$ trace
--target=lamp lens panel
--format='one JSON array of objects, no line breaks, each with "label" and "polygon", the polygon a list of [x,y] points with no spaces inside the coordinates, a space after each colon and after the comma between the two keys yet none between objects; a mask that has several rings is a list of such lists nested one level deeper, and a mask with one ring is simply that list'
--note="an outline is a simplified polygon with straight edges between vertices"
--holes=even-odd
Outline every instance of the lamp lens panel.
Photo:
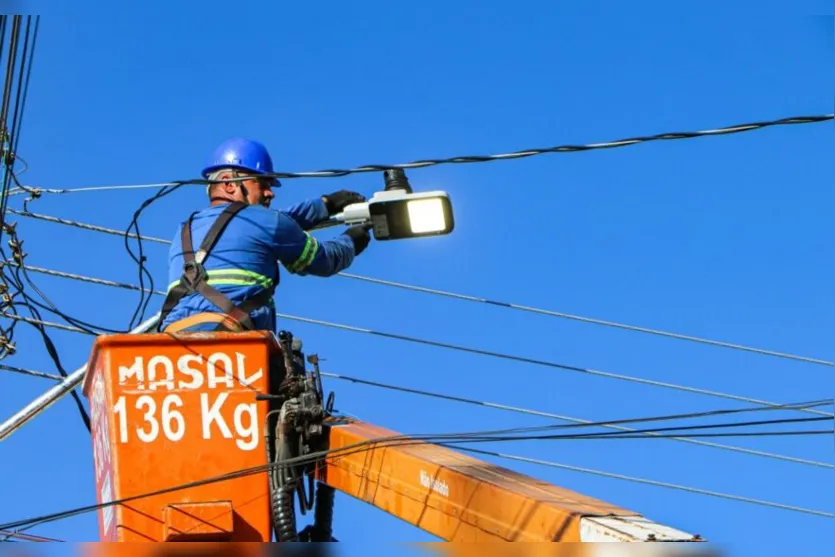
[{"label": "lamp lens panel", "polygon": [[446,227],[445,213],[442,201],[438,198],[431,198],[427,199],[417,199],[407,201],[407,207],[412,234],[420,234],[443,231]]}]

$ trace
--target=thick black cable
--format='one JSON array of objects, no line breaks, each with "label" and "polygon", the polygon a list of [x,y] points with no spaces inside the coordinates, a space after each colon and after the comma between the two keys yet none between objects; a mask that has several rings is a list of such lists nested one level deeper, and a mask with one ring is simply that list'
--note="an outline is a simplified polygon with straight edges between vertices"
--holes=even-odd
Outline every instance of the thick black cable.
[{"label": "thick black cable", "polygon": [[[591,420],[581,419],[553,413],[524,408],[420,389],[395,385],[322,371],[321,376],[374,387],[460,403],[468,404],[505,411],[530,415],[539,417],[584,424],[595,423]],[[812,466],[833,469],[835,464],[774,453],[747,448],[670,435],[667,439],[724,450]],[[610,423],[602,426],[631,433],[636,430],[625,426]],[[755,407],[759,410],[779,410],[779,407]],[[804,409],[824,404],[804,405]],[[783,407],[782,410],[799,409],[797,405],[791,408]],[[835,401],[829,400],[826,405],[830,405]],[[646,436],[656,436],[647,432]]]},{"label": "thick black cable", "polygon": [[[17,43],[21,16],[14,16],[9,57],[5,79],[2,103],[0,107],[0,143],[3,147],[3,167],[2,194],[0,200],[0,240],[5,230],[10,179],[17,181],[14,171],[14,165],[17,158],[16,147],[19,142],[23,111],[25,104],[28,87],[28,75],[26,86],[22,92],[23,73],[26,62],[30,31],[31,17],[27,17],[27,23],[17,91],[11,129],[8,125],[9,106],[13,85],[14,66],[17,56]],[[9,346],[13,346],[15,322],[3,333]],[[7,18],[3,15],[2,24],[2,33],[0,37],[0,59],[5,40],[5,34]],[[29,56],[29,72],[31,72],[31,63],[34,53],[35,40],[37,35],[37,22],[36,29],[32,44],[32,51]],[[18,280],[16,285],[18,293],[23,293],[24,285]],[[10,299],[14,300],[16,293],[9,293]],[[17,315],[16,309],[12,306],[11,311]],[[3,273],[4,280],[9,278]]]},{"label": "thick black cable", "polygon": [[[525,428],[513,428],[480,432],[468,432],[448,434],[427,434],[425,438],[421,436],[409,436],[416,439],[423,439],[435,443],[465,439],[469,441],[528,441],[574,439],[649,439],[662,437],[645,437],[639,434],[682,431],[674,434],[684,437],[691,436],[685,431],[784,424],[819,421],[833,421],[833,418],[818,416],[816,417],[790,418],[741,422],[648,428],[636,429],[634,433],[624,433],[620,431],[610,431],[576,434],[554,434],[536,435],[525,432],[563,430],[585,426],[581,424],[566,424]],[[733,432],[724,434],[709,434],[705,435],[693,434],[700,437],[711,436],[751,436],[754,432]],[[799,432],[770,431],[768,432],[756,432],[760,435],[779,436],[786,434],[794,435]],[[830,430],[812,430],[817,434],[834,434],[835,429]],[[810,434],[807,430],[801,434]],[[526,435],[509,435],[524,433]]]},{"label": "thick black cable", "polygon": [[[13,19],[10,40],[10,50],[5,75],[2,97],[0,104],[0,142],[3,158],[2,162],[4,169],[0,194],[0,224],[5,224],[5,214],[2,209],[5,208],[6,202],[9,192],[9,182],[11,170],[9,150],[5,149],[7,142],[11,146],[9,134],[8,119],[9,106],[12,94],[14,71],[17,55],[19,29],[21,16],[15,15]],[[3,231],[0,227],[0,241]]]},{"label": "thick black cable", "polygon": [[[479,163],[523,158],[545,154],[579,152],[620,147],[654,141],[688,139],[707,136],[732,134],[783,125],[816,123],[834,119],[832,113],[827,115],[791,117],[768,121],[764,121],[702,131],[664,133],[593,144],[579,145],[565,145],[542,148],[536,148],[496,155],[472,155],[433,159],[425,159],[403,164],[371,164],[349,169],[337,169],[308,172],[284,173],[280,172],[269,175],[281,179],[300,178],[339,177],[358,173],[383,171],[396,168],[405,169],[422,168],[444,164]],[[193,183],[203,183],[201,180]]]},{"label": "thick black cable", "polygon": [[[91,505],[0,525],[0,530],[9,530],[19,528],[20,532],[38,525],[95,511],[111,506],[125,504],[141,499],[235,479],[266,472],[279,466],[312,464],[322,459],[333,457],[343,457],[377,448],[419,445],[427,444],[427,440],[417,440],[416,436],[396,435],[356,443],[337,449],[330,449],[288,459],[280,463],[273,463],[242,469],[237,471],[177,485],[104,503]],[[648,480],[544,461],[492,452],[470,449],[447,443],[433,443],[439,446],[461,451],[485,454],[502,458],[514,458],[545,465],[561,467],[578,471],[677,489],[790,510],[829,517],[835,516],[830,513],[726,494]]]},{"label": "thick black cable", "polygon": [[[135,212],[130,223],[125,231],[124,240],[125,247],[130,257],[138,266],[140,293],[140,298],[127,329],[133,329],[143,320],[151,299],[151,295],[146,296],[146,291],[153,291],[154,287],[153,275],[145,268],[146,259],[142,244],[142,238],[138,222],[143,211],[156,201],[172,193],[181,187],[183,183],[177,183],[169,187],[164,187],[151,197],[145,200]],[[138,257],[130,247],[130,232],[134,228],[138,251]],[[149,285],[146,290],[143,276],[148,276]]]},{"label": "thick black cable", "polygon": [[[369,164],[347,169],[337,169],[300,172],[277,172],[264,175],[283,179],[300,178],[325,178],[340,177],[355,173],[381,172],[391,169],[414,169],[446,164],[479,163],[515,159],[554,153],[568,153],[622,147],[648,142],[687,139],[712,136],[734,134],[778,126],[817,123],[832,120],[835,116],[831,114],[788,117],[779,119],[741,124],[720,128],[690,132],[670,132],[597,143],[581,145],[564,145],[542,148],[537,148],[492,155],[472,155],[420,160],[396,164]],[[187,185],[208,185],[209,179],[193,179],[156,184],[87,187],[81,188],[38,188],[39,192],[56,194],[86,191],[102,191],[122,189],[153,188]],[[236,180],[231,178],[215,181],[223,182]]]},{"label": "thick black cable", "polygon": [[[7,272],[10,266],[3,265],[0,271],[3,277],[10,280],[16,287],[17,292],[12,299],[21,294],[25,301],[23,305],[28,309],[34,319],[28,321],[40,334],[45,347],[50,358],[62,377],[67,377],[68,374],[61,361],[58,351],[46,330],[42,316],[35,306],[28,301],[32,298],[25,293],[24,282],[21,278],[21,273],[25,272],[24,265],[19,265],[11,268],[11,273]],[[87,431],[91,432],[91,424],[89,416],[76,389],[72,389],[71,394]],[[17,244],[20,251],[19,258],[22,263],[24,256],[14,227],[11,227],[11,242]],[[0,256],[4,262],[8,259],[4,249],[0,243]]]},{"label": "thick black cable", "polygon": [[59,309],[34,282],[29,275],[26,266],[20,266],[21,273],[29,286],[43,299],[45,303],[39,302],[29,295],[24,291],[20,293],[28,302],[64,319],[66,322],[77,327],[88,334],[95,335],[106,333],[118,334],[128,332],[123,330],[113,329],[90,323],[71,316]]},{"label": "thick black cable", "polygon": [[[13,151],[16,155],[21,135],[20,129],[22,126],[22,121],[28,97],[28,93],[34,59],[39,30],[40,14],[35,17],[35,23],[32,41],[32,45],[28,55],[29,62],[26,68],[26,75],[25,80],[21,77],[23,89],[22,101],[20,107],[20,111],[16,125],[17,132],[14,138],[13,146]],[[27,38],[28,36],[28,21],[27,23]]]},{"label": "thick black cable", "polygon": [[[34,55],[35,42],[37,38],[37,30],[40,16],[36,16],[35,34],[32,40],[32,47],[30,52],[29,47],[32,16],[27,16],[23,48],[17,82],[15,102],[11,128],[8,133],[9,150],[5,162],[8,168],[5,178],[11,177],[17,181],[14,175],[14,166],[17,160],[17,147],[20,141],[23,113],[28,93],[28,87]],[[5,216],[8,202],[8,183],[3,185],[5,193],[0,201],[0,214]]]},{"label": "thick black cable", "polygon": [[[34,321],[29,321],[41,335],[44,344],[48,354],[62,377],[67,378],[68,374],[66,370],[63,366],[57,349],[42,323],[38,323]],[[72,389],[71,394],[81,416],[83,422],[88,432],[91,432],[91,420],[86,410],[76,389]],[[28,308],[36,320],[43,321],[39,311],[30,305]]]}]

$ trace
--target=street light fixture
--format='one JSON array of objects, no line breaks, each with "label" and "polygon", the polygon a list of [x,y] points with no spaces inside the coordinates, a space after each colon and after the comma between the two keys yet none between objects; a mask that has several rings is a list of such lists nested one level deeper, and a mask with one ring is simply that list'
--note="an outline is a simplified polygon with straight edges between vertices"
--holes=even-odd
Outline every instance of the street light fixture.
[{"label": "street light fixture", "polygon": [[385,190],[374,194],[368,201],[347,206],[342,213],[331,218],[333,224],[342,223],[348,225],[369,224],[376,240],[390,240],[425,237],[449,234],[454,228],[454,217],[451,200],[447,192],[441,191],[413,192],[404,171],[400,169],[389,169],[384,172]]}]

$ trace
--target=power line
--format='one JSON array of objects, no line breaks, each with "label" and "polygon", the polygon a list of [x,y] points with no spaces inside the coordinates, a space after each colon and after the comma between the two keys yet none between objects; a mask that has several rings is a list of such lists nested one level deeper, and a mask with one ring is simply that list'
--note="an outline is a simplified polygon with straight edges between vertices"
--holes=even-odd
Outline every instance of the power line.
[{"label": "power line", "polygon": [[[562,415],[501,404],[423,390],[387,384],[329,372],[321,372],[322,376],[375,387],[468,404],[491,408],[506,411],[555,419],[582,424],[592,424],[592,421]],[[834,464],[810,460],[762,451],[681,437],[667,437],[668,439],[732,451],[824,468],[835,468]],[[601,423],[601,427],[632,432],[637,430],[627,427],[613,424]],[[648,436],[657,436],[653,433],[644,433]],[[771,407],[765,407],[769,409],[778,409]]]},{"label": "power line", "polygon": [[[345,272],[339,272],[338,276],[370,283],[478,303],[555,317],[567,319],[671,338],[766,355],[828,366],[835,366],[835,362],[721,341],[621,323],[517,304],[413,285]],[[17,215],[92,231],[124,237],[126,232],[83,222],[59,218],[54,216],[9,209],[9,212]],[[170,245],[171,240],[142,235],[141,240]],[[139,239],[134,233],[128,237]]]},{"label": "power line", "polygon": [[28,534],[11,532],[0,530],[0,536],[6,536],[5,540],[0,540],[1,541],[8,541],[8,538],[17,538],[23,541],[38,542],[58,542],[65,543],[61,540]]},{"label": "power line", "polygon": [[[680,385],[597,370],[531,358],[513,355],[414,337],[384,332],[326,321],[283,314],[276,314],[281,318],[377,336],[443,348],[536,365],[632,382],[710,396],[770,406],[780,406],[776,403],[704,389],[682,386]],[[830,416],[835,414],[822,412],[810,409],[806,409],[801,411]]]},{"label": "power line", "polygon": [[3,364],[0,364],[0,370],[8,371],[14,373],[50,379],[58,381],[62,381],[63,377],[59,375],[50,374],[42,372],[20,368],[15,366],[11,366]]},{"label": "power line", "polygon": [[[685,486],[564,464],[503,453],[468,448],[448,443],[435,443],[436,445],[463,452],[467,452],[514,460],[628,481],[743,502],[820,516],[835,517],[832,513],[811,509]],[[263,473],[280,464],[273,463],[242,469],[237,471],[115,500],[22,520],[0,525],[1,530],[20,529],[17,533],[38,525],[95,511],[111,506],[120,505],[145,498]],[[367,451],[371,448],[407,446],[428,444],[426,440],[417,440],[407,435],[395,435],[395,436],[366,440],[337,449],[329,449],[287,459],[280,465],[305,464],[311,464],[317,461],[334,457],[340,458]]]},{"label": "power line", "polygon": [[[423,168],[445,164],[483,163],[492,161],[517,159],[546,154],[576,152],[614,148],[656,141],[688,139],[701,137],[733,134],[777,126],[816,123],[833,119],[833,113],[823,115],[790,117],[774,120],[734,125],[727,127],[690,132],[670,132],[597,143],[581,145],[565,145],[542,148],[526,149],[514,152],[490,155],[469,155],[435,159],[428,159],[396,164],[368,164],[348,169],[337,169],[297,172],[279,172],[267,175],[283,179],[296,178],[323,178],[340,177],[352,174],[383,171],[391,168],[410,169]],[[204,185],[209,181],[204,179],[192,179],[158,184],[146,184],[122,186],[111,185],[76,188],[50,189],[29,187],[42,193],[60,194],[87,191],[103,191],[121,189],[133,189],[162,188],[189,184]],[[26,188],[17,188],[9,194],[27,193]]]},{"label": "power line", "polygon": [[87,330],[78,327],[65,325],[59,323],[51,322],[40,319],[31,318],[7,313],[0,313],[0,317],[2,317],[31,324],[35,326],[43,326],[71,332],[75,332],[90,335],[95,335]]},{"label": "power line", "polygon": [[[9,208],[7,212],[12,214],[46,221],[96,232],[106,233],[122,237],[126,236],[124,231],[100,226],[56,217],[49,215],[28,212]],[[170,245],[171,240],[142,235],[141,240],[155,242]],[[135,234],[128,234],[128,238],[136,239],[140,238]]]},{"label": "power line", "polygon": [[[537,359],[491,351],[404,335],[373,330],[359,327],[281,313],[276,313],[277,317],[290,320],[393,339],[502,359],[591,375],[626,381],[698,394],[774,407],[781,404],[709,390],[608,372]],[[74,275],[72,279],[108,286],[114,286],[134,290],[141,290],[136,285],[123,285],[97,278]],[[811,409],[802,409],[798,411],[828,416],[835,416],[835,414]],[[81,329],[59,325],[59,328],[76,332],[87,333]],[[163,291],[153,290],[152,294],[165,295]],[[42,269],[41,272],[52,274],[52,270]],[[22,319],[16,316],[4,315],[9,318]],[[58,325],[45,323],[46,326]]]},{"label": "power line", "polygon": [[689,341],[784,358],[831,366],[835,365],[835,362],[741,345],[643,327],[569,314],[545,309],[461,294],[441,290],[433,289],[343,272],[339,276],[393,287],[490,305],[590,323]]}]

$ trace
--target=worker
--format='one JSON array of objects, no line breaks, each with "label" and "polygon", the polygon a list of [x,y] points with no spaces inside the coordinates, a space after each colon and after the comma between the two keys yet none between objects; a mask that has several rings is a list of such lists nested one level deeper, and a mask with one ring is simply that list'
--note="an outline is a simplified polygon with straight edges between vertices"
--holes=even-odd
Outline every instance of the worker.
[{"label": "worker", "polygon": [[276,314],[273,295],[279,281],[279,261],[291,274],[330,277],[349,267],[355,258],[365,250],[370,241],[369,226],[359,225],[347,228],[344,233],[329,241],[319,241],[308,233],[315,225],[342,211],[348,205],[365,201],[365,197],[355,192],[343,190],[302,202],[282,211],[270,209],[270,205],[281,182],[268,174],[274,173],[273,162],[267,149],[261,142],[235,137],[223,142],[217,147],[201,175],[210,182],[207,188],[210,205],[192,214],[178,229],[169,252],[169,288],[161,313],[159,330],[164,332],[276,330]]}]

